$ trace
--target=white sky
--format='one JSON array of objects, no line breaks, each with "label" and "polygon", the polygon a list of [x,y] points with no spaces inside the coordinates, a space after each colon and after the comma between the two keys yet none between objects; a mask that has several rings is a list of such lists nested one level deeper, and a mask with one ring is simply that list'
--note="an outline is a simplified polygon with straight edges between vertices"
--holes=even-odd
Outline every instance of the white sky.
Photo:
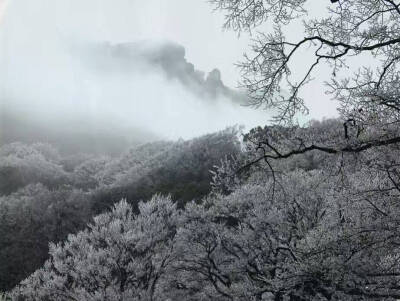
[{"label": "white sky", "polygon": [[[229,87],[235,87],[240,77],[239,72],[234,63],[240,61],[249,48],[250,38],[246,33],[239,36],[235,32],[222,30],[224,20],[222,12],[214,12],[207,0],[25,0],[0,0],[0,16],[3,12],[3,17],[0,21],[0,66],[7,67],[0,72],[0,79],[5,78],[7,83],[11,83],[16,94],[26,89],[30,97],[45,98],[64,91],[63,97],[73,97],[80,94],[80,90],[68,89],[71,79],[80,79],[67,58],[59,54],[58,48],[63,46],[66,42],[73,43],[98,41],[127,42],[142,40],[172,40],[186,47],[186,59],[195,65],[196,69],[208,72],[215,68],[221,69],[222,79]],[[321,83],[326,77],[325,71],[321,70],[315,82],[305,91],[304,95],[310,108],[310,117],[315,118],[329,117],[335,115],[335,105],[325,94]],[[252,125],[260,121],[266,123],[268,116],[262,117],[259,111],[255,116],[238,112],[227,118],[228,126],[239,116],[238,124],[244,123],[243,119],[248,118]],[[218,111],[210,114],[205,109],[204,114],[213,118],[224,118],[222,106]],[[302,33],[294,29],[290,31],[291,38],[298,39],[302,37]],[[196,125],[196,131],[188,128],[197,134],[216,129],[211,126],[200,130]],[[303,69],[308,59],[299,57],[299,63],[294,67]],[[160,127],[166,127],[168,120],[161,122]],[[122,81],[112,89],[121,89]],[[224,120],[218,120],[218,128],[222,126]],[[193,116],[188,116],[186,122],[193,120]],[[317,5],[314,9],[319,10],[324,8]],[[125,95],[131,93],[126,89]],[[170,132],[177,129],[171,127]],[[187,137],[188,133],[181,134]],[[62,84],[68,82],[67,86]]]},{"label": "white sky", "polygon": [[[145,39],[170,40],[180,43],[186,48],[188,61],[194,63],[197,68],[207,72],[217,67],[222,71],[223,79],[229,85],[235,87],[239,78],[238,71],[232,64],[241,59],[249,42],[248,38],[244,35],[239,39],[236,33],[222,30],[223,16],[220,12],[213,12],[212,7],[204,0],[70,0],[9,0],[9,4],[5,18],[7,23],[13,23],[8,29],[17,31],[19,27],[24,27],[24,31],[27,36],[37,36],[36,43],[42,43],[40,35],[42,31],[56,30],[60,35],[70,36],[74,38],[114,41],[133,41]],[[22,31],[16,32],[16,38],[22,38]]]}]

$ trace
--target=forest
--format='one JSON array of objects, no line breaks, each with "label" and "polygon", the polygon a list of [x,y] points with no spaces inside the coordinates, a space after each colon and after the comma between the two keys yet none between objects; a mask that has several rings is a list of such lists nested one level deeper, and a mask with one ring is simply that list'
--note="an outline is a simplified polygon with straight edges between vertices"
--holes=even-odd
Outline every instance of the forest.
[{"label": "forest", "polygon": [[[0,300],[151,301],[165,300],[212,301],[400,301],[400,2],[395,0],[322,0],[323,13],[309,0],[209,0],[211,7],[224,14],[224,28],[240,34],[252,32],[252,47],[238,66],[241,73],[241,87],[247,91],[245,102],[259,110],[266,109],[272,117],[271,121],[247,130],[237,125],[190,139],[162,139],[139,143],[117,154],[81,153],[62,150],[62,145],[39,142],[16,141],[0,144],[0,293]],[[213,70],[205,80],[183,57],[184,50],[180,48],[171,65],[168,57],[156,62],[172,77],[196,90],[199,97],[218,97],[219,92],[239,103],[244,95],[223,85],[219,71]],[[333,118],[303,118],[309,113],[310,103],[306,96],[315,81],[336,102],[337,116]],[[290,33],[294,27],[301,28],[304,36],[293,38]],[[195,86],[185,74],[197,79]]]},{"label": "forest", "polygon": [[0,148],[0,171],[1,195],[0,199],[1,229],[0,242],[2,246],[0,260],[0,275],[8,275],[0,280],[1,290],[9,290],[42,265],[49,253],[48,242],[59,242],[65,240],[68,234],[84,229],[87,223],[97,214],[109,209],[114,203],[123,198],[128,200],[134,211],[138,213],[138,203],[151,198],[156,193],[170,195],[180,209],[189,201],[199,200],[210,191],[212,176],[209,171],[225,157],[237,155],[240,149],[235,128],[231,128],[224,131],[187,141],[169,142],[156,142],[138,146],[115,158],[91,156],[61,156],[52,145],[39,143],[33,144],[14,143],[5,145]]}]

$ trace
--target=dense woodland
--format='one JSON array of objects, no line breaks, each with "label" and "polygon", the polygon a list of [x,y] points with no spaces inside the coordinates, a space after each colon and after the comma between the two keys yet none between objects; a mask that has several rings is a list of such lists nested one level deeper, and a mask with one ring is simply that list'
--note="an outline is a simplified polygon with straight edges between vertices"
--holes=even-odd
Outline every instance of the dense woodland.
[{"label": "dense woodland", "polygon": [[84,229],[93,216],[108,209],[122,198],[126,198],[137,213],[139,201],[150,199],[155,192],[170,195],[180,209],[187,201],[198,200],[210,192],[211,169],[227,156],[237,155],[240,149],[236,130],[232,128],[224,131],[187,141],[169,142],[156,142],[143,145],[131,149],[120,156],[111,158],[85,155],[75,156],[61,156],[52,145],[39,143],[29,145],[21,143],[14,143],[2,146],[0,150],[0,234],[0,290],[9,290],[42,265],[48,257],[48,242],[61,242],[71,233]]},{"label": "dense woodland", "polygon": [[[158,300],[277,301],[327,301],[400,300],[400,91],[400,2],[392,0],[350,0],[326,1],[327,11],[313,16],[309,0],[210,0],[214,7],[225,12],[227,29],[255,32],[253,48],[239,66],[252,104],[274,110],[274,122],[241,135],[232,129],[187,141],[152,143],[138,147],[117,158],[95,157],[62,157],[49,145],[15,143],[3,146],[0,151],[1,197],[1,238],[0,274],[9,276],[0,284],[13,300],[111,300],[154,301]],[[309,110],[302,94],[321,66],[331,72],[326,90],[338,103],[339,118],[299,124],[297,117]],[[288,26],[301,24],[305,37],[292,42],[286,35]],[[310,56],[303,61],[307,68],[291,68],[304,49]],[[267,25],[272,21],[274,25],[257,34],[258,25]]]},{"label": "dense woodland", "polygon": [[[236,132],[232,129],[186,142],[149,144],[131,151],[117,159],[92,158],[76,164],[72,171],[67,172],[53,151],[44,145],[9,145],[2,148],[3,162],[15,162],[14,168],[33,162],[29,156],[41,156],[50,161],[38,163],[44,171],[37,175],[43,183],[31,183],[1,198],[3,239],[9,247],[2,251],[2,269],[13,276],[2,286],[9,288],[46,261],[44,265],[20,284],[12,293],[16,300],[339,300],[391,300],[398,297],[398,244],[400,177],[398,167],[399,145],[385,146],[359,153],[333,154],[314,150],[271,162],[264,160],[266,142],[278,152],[292,148],[293,135],[306,143],[320,133],[320,143],[346,143],[343,124],[339,119],[311,123],[308,128],[274,126],[253,129],[238,143]],[[21,151],[19,161],[8,152],[11,148]],[[126,187],[135,187],[139,182],[141,186],[140,193]],[[337,140],[325,141],[327,131]],[[164,189],[174,194],[151,194]],[[176,172],[180,173],[191,172],[178,180]],[[61,179],[57,186],[53,181],[45,181],[49,179]],[[67,181],[79,180],[80,186]],[[272,134],[277,140],[265,140]],[[91,218],[98,210],[104,213]],[[121,201],[119,193],[128,195]],[[51,257],[47,259],[48,243]],[[202,156],[206,151],[208,160]]]}]

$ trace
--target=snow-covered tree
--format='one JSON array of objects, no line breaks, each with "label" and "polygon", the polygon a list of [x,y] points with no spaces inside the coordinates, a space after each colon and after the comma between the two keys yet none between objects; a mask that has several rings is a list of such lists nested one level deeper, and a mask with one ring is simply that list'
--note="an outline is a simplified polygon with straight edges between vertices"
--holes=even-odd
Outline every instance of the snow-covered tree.
[{"label": "snow-covered tree", "polygon": [[0,148],[0,195],[11,193],[31,183],[41,183],[49,187],[55,187],[70,183],[68,175],[64,170],[60,162],[60,157],[56,150],[49,145],[39,143],[28,145],[18,142],[5,145]]},{"label": "snow-covered tree", "polygon": [[200,205],[190,204],[185,213],[185,221],[179,229],[176,241],[179,261],[175,264],[181,289],[188,296],[188,300],[395,300],[400,294],[398,284],[400,273],[397,223],[398,205],[390,206],[398,197],[397,192],[391,191],[386,199],[366,199],[359,194],[360,181],[372,181],[367,176],[356,173],[343,185],[341,175],[334,177],[329,172],[296,170],[283,176],[272,178],[263,183],[242,185],[229,195],[210,198]]},{"label": "snow-covered tree", "polygon": [[115,205],[112,211],[95,217],[93,223],[89,225],[88,229],[75,235],[70,235],[65,243],[51,244],[50,249],[50,259],[46,261],[44,267],[38,270],[14,289],[12,295],[15,300],[144,300],[162,300],[163,281],[168,276],[167,269],[174,260],[174,246],[172,242],[175,236],[178,214],[173,203],[169,197],[154,196],[150,201],[139,205],[140,215],[135,215],[130,205],[124,200]]},{"label": "snow-covered tree", "polygon": [[5,289],[10,289],[42,265],[48,256],[48,242],[64,240],[69,233],[73,233],[82,228],[87,222],[90,216],[90,204],[88,195],[79,190],[68,187],[56,190],[50,190],[41,184],[31,184],[14,193],[0,197],[0,247],[0,274],[5,276],[0,278],[0,286]]},{"label": "snow-covered tree", "polygon": [[[285,300],[278,298],[301,296],[305,295],[300,291],[306,287],[298,285],[303,280],[300,268],[308,249],[300,243],[327,221],[327,211],[331,211],[328,204],[329,199],[323,197],[329,189],[326,184],[320,182],[321,173],[308,174],[301,172],[294,172],[285,182],[287,189],[275,187],[272,179],[263,185],[246,184],[227,196],[207,199],[203,205],[192,205],[186,209],[185,222],[178,232],[177,242],[181,256],[176,268],[181,276],[180,280],[188,293],[193,295],[193,300],[260,300],[264,298],[276,298],[271,300]],[[322,290],[317,285],[310,282],[309,287],[319,296]]]},{"label": "snow-covered tree", "polygon": [[112,160],[106,157],[97,157],[95,158],[91,158],[83,162],[74,168],[73,172],[71,176],[73,178],[73,182],[74,186],[79,187],[86,190],[94,189],[100,185],[99,173],[103,172],[108,163]]},{"label": "snow-covered tree", "polygon": [[[323,77],[322,81],[327,81],[326,91],[337,101],[342,125],[338,133],[318,133],[321,138],[323,134],[327,138],[323,142],[317,136],[307,142],[301,139],[291,139],[292,148],[282,151],[264,138],[265,150],[271,157],[284,159],[298,153],[308,152],[315,149],[327,153],[351,153],[360,152],[370,148],[400,143],[400,100],[399,84],[400,72],[400,2],[391,0],[342,0],[332,1],[324,0],[317,4],[307,0],[212,0],[213,5],[224,12],[226,17],[225,27],[238,31],[254,31],[254,43],[251,51],[240,65],[243,75],[241,85],[249,91],[251,105],[273,108],[275,122],[292,125],[299,113],[307,113],[308,109],[303,92],[312,79]],[[302,30],[298,39],[289,37],[294,28]],[[340,141],[335,140],[340,132]],[[274,139],[272,133],[267,137]]]}]

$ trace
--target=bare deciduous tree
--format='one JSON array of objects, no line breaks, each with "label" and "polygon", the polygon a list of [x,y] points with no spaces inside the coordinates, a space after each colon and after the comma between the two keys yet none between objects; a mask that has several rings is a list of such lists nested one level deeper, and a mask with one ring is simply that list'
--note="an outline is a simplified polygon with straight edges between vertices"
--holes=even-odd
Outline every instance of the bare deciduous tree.
[{"label": "bare deciduous tree", "polygon": [[[252,105],[276,108],[274,120],[278,122],[291,123],[296,114],[308,111],[301,93],[314,76],[319,76],[318,69],[324,65],[328,67],[331,75],[326,87],[326,92],[331,94],[339,103],[339,111],[344,121],[350,121],[361,130],[374,135],[358,135],[359,147],[329,149],[328,152],[360,151],[375,145],[385,145],[399,142],[398,128],[400,107],[399,71],[400,53],[400,2],[395,0],[367,0],[363,1],[349,0],[326,2],[326,11],[316,16],[309,10],[312,1],[302,0],[211,0],[212,5],[226,13],[225,27],[239,32],[251,31],[261,24],[274,24],[271,29],[256,34],[251,53],[246,55],[244,62],[239,64],[243,75],[242,84],[249,92]],[[288,26],[299,21],[303,22],[304,37],[294,41],[289,41],[286,34]],[[299,60],[304,50],[314,58],[306,69],[298,70],[293,68],[293,63]],[[350,76],[348,68],[351,64],[354,71]],[[310,149],[319,149],[316,145]],[[281,93],[284,88],[287,93]]]}]

